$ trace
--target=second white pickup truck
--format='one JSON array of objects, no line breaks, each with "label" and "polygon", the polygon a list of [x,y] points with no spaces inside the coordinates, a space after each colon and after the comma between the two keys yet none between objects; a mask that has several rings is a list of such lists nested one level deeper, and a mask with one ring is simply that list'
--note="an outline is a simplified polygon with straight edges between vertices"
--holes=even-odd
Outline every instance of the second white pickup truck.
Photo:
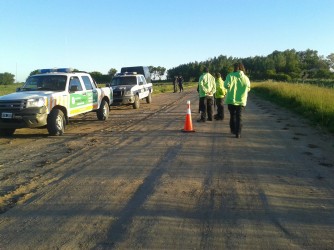
[{"label": "second white pickup truck", "polygon": [[137,72],[125,72],[114,76],[110,84],[107,84],[107,86],[111,86],[113,90],[113,104],[117,104],[132,105],[134,109],[138,109],[140,106],[140,100],[145,98],[147,103],[152,103],[152,97],[153,87],[152,83],[148,83],[145,77],[141,74],[137,74]]}]

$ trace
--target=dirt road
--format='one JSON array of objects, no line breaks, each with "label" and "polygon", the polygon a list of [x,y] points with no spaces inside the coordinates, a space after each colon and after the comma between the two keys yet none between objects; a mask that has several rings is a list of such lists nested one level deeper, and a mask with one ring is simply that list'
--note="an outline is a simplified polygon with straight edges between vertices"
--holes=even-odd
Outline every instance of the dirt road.
[{"label": "dirt road", "polygon": [[[244,129],[241,139],[236,139],[229,133],[227,108],[225,112],[226,119],[221,122],[196,123],[198,102],[197,91],[186,90],[182,93],[168,93],[153,96],[153,104],[146,104],[143,100],[139,111],[123,106],[111,108],[110,119],[105,122],[98,121],[93,113],[71,120],[63,137],[49,137],[46,130],[18,130],[13,138],[0,138],[0,249],[334,249],[334,140],[333,136],[312,128],[304,121],[295,117],[290,113],[251,95],[244,117]],[[181,133],[185,121],[187,100],[191,101],[193,123],[196,133]]]}]

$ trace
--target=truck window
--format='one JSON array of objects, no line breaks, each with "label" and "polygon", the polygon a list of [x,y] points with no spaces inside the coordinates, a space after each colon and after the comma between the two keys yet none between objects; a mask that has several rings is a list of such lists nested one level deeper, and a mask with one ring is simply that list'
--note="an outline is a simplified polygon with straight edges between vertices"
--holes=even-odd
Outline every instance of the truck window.
[{"label": "truck window", "polygon": [[142,82],[142,84],[146,84],[146,81],[144,76],[140,76],[140,82]]},{"label": "truck window", "polygon": [[81,91],[83,90],[79,79],[78,77],[71,77],[70,82],[70,87],[69,85],[70,89],[71,89],[76,86],[77,90],[77,91]]},{"label": "truck window", "polygon": [[82,77],[86,90],[89,90],[94,89],[93,84],[88,76],[82,76]]},{"label": "truck window", "polygon": [[129,76],[127,77],[114,77],[112,80],[111,84],[112,86],[125,85],[137,85],[137,83],[136,76]]},{"label": "truck window", "polygon": [[65,90],[67,77],[62,75],[35,75],[37,76],[32,76],[28,78],[25,84],[21,89],[24,90],[44,90],[59,91],[63,91]]}]

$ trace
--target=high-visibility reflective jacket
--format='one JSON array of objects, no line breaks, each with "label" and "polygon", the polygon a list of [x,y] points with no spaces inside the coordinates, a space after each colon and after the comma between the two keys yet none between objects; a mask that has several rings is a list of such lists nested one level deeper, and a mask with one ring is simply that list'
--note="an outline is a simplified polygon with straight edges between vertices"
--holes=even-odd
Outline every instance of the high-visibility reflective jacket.
[{"label": "high-visibility reflective jacket", "polygon": [[215,78],[209,73],[204,73],[200,76],[199,81],[199,86],[198,84],[199,92],[199,96],[202,97],[209,96],[213,96],[216,91],[216,89]]},{"label": "high-visibility reflective jacket", "polygon": [[228,75],[224,83],[224,86],[227,90],[227,92],[225,100],[225,104],[231,104],[239,106],[246,106],[247,102],[248,93],[250,89],[250,83],[249,78],[245,75],[243,71],[236,71],[238,72],[233,72]]},{"label": "high-visibility reflective jacket", "polygon": [[216,87],[215,98],[224,98],[224,95],[225,97],[227,91],[224,87],[224,82],[222,78],[221,77],[217,77],[219,78],[216,78],[215,83],[216,83]]}]

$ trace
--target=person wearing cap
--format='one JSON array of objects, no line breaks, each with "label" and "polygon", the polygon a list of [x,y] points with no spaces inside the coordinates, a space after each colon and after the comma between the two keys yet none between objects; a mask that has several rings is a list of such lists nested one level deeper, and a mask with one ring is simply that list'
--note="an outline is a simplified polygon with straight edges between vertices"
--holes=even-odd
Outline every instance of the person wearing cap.
[{"label": "person wearing cap", "polygon": [[199,79],[198,88],[199,96],[200,98],[199,103],[199,107],[201,114],[200,120],[196,120],[199,122],[212,121],[213,113],[213,103],[214,93],[216,92],[216,88],[215,79],[209,72],[208,68],[206,67],[205,67],[202,74]]},{"label": "person wearing cap", "polygon": [[215,101],[217,108],[217,114],[214,116],[215,120],[223,120],[224,118],[224,104],[223,106],[225,96],[227,91],[224,87],[224,82],[222,78],[220,73],[216,73],[216,80],[215,78],[216,88],[215,96]]},{"label": "person wearing cap", "polygon": [[250,82],[249,78],[244,74],[245,70],[244,65],[240,62],[234,64],[234,70],[232,73],[228,74],[224,83],[224,86],[227,90],[225,101],[225,105],[227,103],[230,114],[230,124],[231,134],[235,134],[236,138],[241,138],[242,122],[242,112],[245,107],[247,103],[248,93],[250,90]]}]

